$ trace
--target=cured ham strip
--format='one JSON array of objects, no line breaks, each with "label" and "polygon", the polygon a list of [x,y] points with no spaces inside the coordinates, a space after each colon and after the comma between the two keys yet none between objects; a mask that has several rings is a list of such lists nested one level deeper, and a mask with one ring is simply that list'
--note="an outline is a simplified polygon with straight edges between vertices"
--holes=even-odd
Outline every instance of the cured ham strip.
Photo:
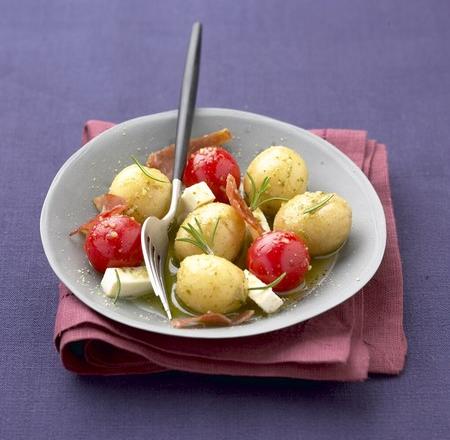
[{"label": "cured ham strip", "polygon": [[[146,164],[149,167],[158,169],[170,179],[172,179],[172,175],[175,145],[172,144],[149,155]],[[188,155],[204,147],[222,145],[232,139],[232,134],[227,128],[204,135],[200,137],[191,139],[189,147]]]},{"label": "cured ham strip", "polygon": [[107,193],[96,197],[92,200],[96,208],[100,213],[108,211],[120,205],[126,205],[125,199],[119,196],[113,194]]},{"label": "cured ham strip", "polygon": [[72,236],[78,233],[83,233],[81,234],[87,235],[96,224],[106,218],[112,217],[112,216],[121,214],[127,209],[127,205],[117,205],[111,209],[103,212],[92,218],[87,222],[71,232],[69,235]]},{"label": "cured ham strip", "polygon": [[249,310],[241,313],[230,319],[230,318],[220,313],[208,312],[202,315],[186,318],[181,318],[173,319],[171,323],[173,327],[177,328],[206,327],[226,327],[241,324],[248,320],[253,316],[254,312],[253,310]]},{"label": "cured ham strip", "polygon": [[246,310],[233,318],[232,321],[232,325],[239,325],[249,320],[254,315],[255,311],[253,310]]},{"label": "cured ham strip", "polygon": [[226,193],[230,203],[237,211],[244,221],[249,225],[254,239],[263,234],[264,230],[261,225],[259,221],[255,216],[246,203],[239,191],[234,177],[230,173],[227,177],[226,189]]},{"label": "cured ham strip", "polygon": [[171,321],[172,326],[176,328],[186,328],[200,326],[212,326],[210,327],[219,326],[231,326],[232,322],[229,318],[222,314],[212,312],[208,312],[202,315],[186,318],[176,318]]}]

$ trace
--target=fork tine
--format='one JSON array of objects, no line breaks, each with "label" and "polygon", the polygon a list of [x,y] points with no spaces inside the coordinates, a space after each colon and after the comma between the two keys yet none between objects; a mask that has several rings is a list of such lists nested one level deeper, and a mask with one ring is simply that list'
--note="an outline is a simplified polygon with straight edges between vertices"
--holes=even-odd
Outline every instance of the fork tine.
[{"label": "fork tine", "polygon": [[164,280],[164,274],[161,270],[163,259],[158,253],[156,248],[152,245],[151,238],[149,239],[151,254],[151,258],[150,258],[152,270],[156,281],[156,287],[158,291],[158,296],[163,306],[165,312],[169,319],[172,319],[172,315],[170,310],[165,291]]},{"label": "fork tine", "polygon": [[[165,261],[167,257],[159,255],[159,263],[157,267],[158,267],[159,271],[159,279],[162,286],[163,291],[165,292],[165,282],[164,277]],[[172,317],[167,297],[167,295],[161,295],[160,299],[166,312],[166,313],[169,317],[171,320]]]},{"label": "fork tine", "polygon": [[158,282],[158,277],[155,268],[152,256],[151,247],[148,239],[146,237],[146,243],[143,247],[143,251],[144,259],[150,281],[154,289],[154,293],[158,298],[160,295],[160,290],[156,287],[159,283]]},{"label": "fork tine", "polygon": [[[146,268],[147,269],[147,273],[150,279],[150,281],[153,287],[153,276],[150,262],[149,257],[149,253],[147,239],[142,230],[141,239],[141,243],[142,251]],[[157,294],[156,291],[155,294]]]}]

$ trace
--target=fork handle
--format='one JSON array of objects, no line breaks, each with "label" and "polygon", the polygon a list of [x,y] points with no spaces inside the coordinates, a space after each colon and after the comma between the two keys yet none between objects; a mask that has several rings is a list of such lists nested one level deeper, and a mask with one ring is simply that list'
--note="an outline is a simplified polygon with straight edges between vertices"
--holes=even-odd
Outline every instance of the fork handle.
[{"label": "fork handle", "polygon": [[195,108],[199,74],[201,47],[202,27],[201,23],[197,22],[193,26],[187,55],[182,85],[180,99],[176,132],[175,157],[173,172],[173,179],[181,180],[185,167]]}]

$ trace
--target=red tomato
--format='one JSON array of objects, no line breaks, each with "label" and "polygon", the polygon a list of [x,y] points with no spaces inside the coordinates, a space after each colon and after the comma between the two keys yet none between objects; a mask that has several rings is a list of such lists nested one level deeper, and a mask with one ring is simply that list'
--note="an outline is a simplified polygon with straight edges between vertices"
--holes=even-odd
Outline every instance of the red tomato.
[{"label": "red tomato", "polygon": [[227,175],[230,174],[234,177],[238,187],[240,183],[240,171],[239,166],[234,157],[226,150],[220,147],[204,147],[189,156],[183,176],[183,182],[187,188],[202,181],[206,182],[211,190],[214,194],[219,202],[228,203],[228,199],[225,192]]},{"label": "red tomato", "polygon": [[85,250],[88,258],[93,267],[98,271],[103,272],[109,267],[130,267],[139,265],[143,259],[140,236],[141,230],[141,225],[136,221],[128,216],[120,215],[116,215],[105,219],[95,224],[87,236],[85,243]]},{"label": "red tomato", "polygon": [[278,292],[288,291],[295,288],[301,284],[304,279],[309,267],[310,261],[310,257],[306,246],[302,240],[295,234],[291,232],[281,231],[273,231],[264,234],[256,239],[249,248],[247,256],[247,267],[255,276],[265,283],[268,284],[273,281],[282,274],[286,272],[286,275],[278,285],[272,289]]}]

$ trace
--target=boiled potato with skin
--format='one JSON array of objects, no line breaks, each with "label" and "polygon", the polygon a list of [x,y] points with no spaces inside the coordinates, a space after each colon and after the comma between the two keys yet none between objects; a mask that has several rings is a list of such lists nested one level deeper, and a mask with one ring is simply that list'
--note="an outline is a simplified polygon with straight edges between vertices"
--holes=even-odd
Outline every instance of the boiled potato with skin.
[{"label": "boiled potato with skin", "polygon": [[305,213],[304,211],[316,206],[327,199],[331,193],[319,192],[305,192],[304,194],[294,197],[282,206],[275,217],[274,222],[274,230],[282,230],[291,231],[303,238],[307,246],[311,256],[321,256],[329,254],[337,250],[347,239],[350,232],[352,220],[352,213],[351,208],[347,202],[339,195],[335,194],[321,207],[314,211]]},{"label": "boiled potato with skin", "polygon": [[126,214],[133,217],[138,221],[142,223],[148,216],[155,216],[161,219],[167,212],[170,204],[171,194],[171,183],[166,176],[158,170],[153,168],[143,167],[150,175],[164,182],[160,182],[149,177],[135,164],[125,168],[116,175],[110,187],[109,192],[125,199],[128,206]]},{"label": "boiled potato with skin", "polygon": [[206,254],[189,256],[183,260],[177,273],[176,293],[183,303],[195,312],[202,313],[210,312],[225,313],[232,312],[240,308],[246,302],[248,290],[245,287],[245,279],[244,272],[232,263],[223,258]]},{"label": "boiled potato with skin", "polygon": [[[244,189],[248,198],[251,198],[252,192],[251,180],[248,175],[252,177],[258,189],[260,187],[265,177],[270,177],[269,187],[262,196],[260,202],[272,197],[281,197],[289,199],[306,191],[308,178],[308,172],[306,164],[302,157],[292,149],[284,146],[273,146],[263,151],[255,157],[248,167],[246,175],[244,179]],[[272,200],[261,205],[261,210],[267,215],[274,216],[283,202],[279,200]]]},{"label": "boiled potato with skin", "polygon": [[[234,208],[229,205],[223,203],[215,202],[200,207],[191,212],[182,223],[176,235],[174,248],[176,257],[180,261],[189,256],[204,253],[201,249],[192,244],[177,239],[184,238],[192,239],[191,235],[183,228],[189,224],[197,228],[196,219],[200,225],[207,241],[212,250],[214,255],[225,258],[231,261],[235,259],[238,254],[243,242],[246,228],[244,221]],[[217,229],[213,241],[212,238],[215,226],[218,219]]]}]

